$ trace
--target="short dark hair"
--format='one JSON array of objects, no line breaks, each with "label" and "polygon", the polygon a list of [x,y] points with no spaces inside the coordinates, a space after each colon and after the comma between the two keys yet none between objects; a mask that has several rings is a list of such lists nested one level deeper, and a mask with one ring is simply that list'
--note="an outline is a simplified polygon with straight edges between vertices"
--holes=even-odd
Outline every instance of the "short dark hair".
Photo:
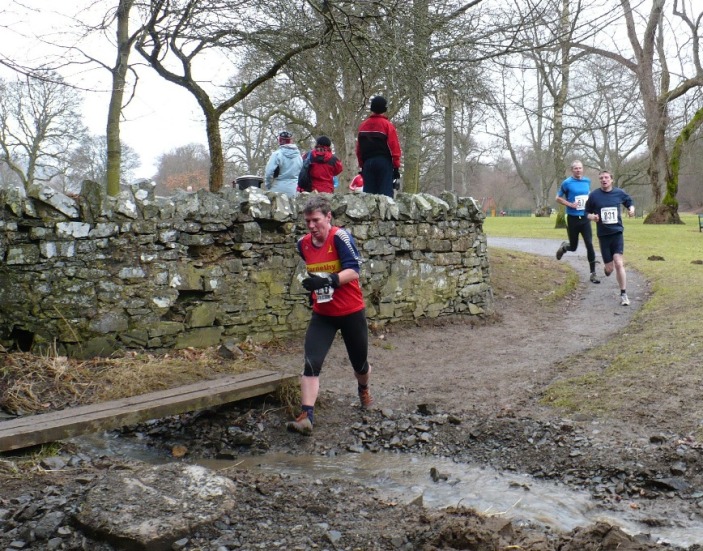
[{"label": "short dark hair", "polygon": [[374,113],[379,114],[383,113],[387,111],[387,101],[383,96],[377,95],[372,98],[370,104],[370,110]]},{"label": "short dark hair", "polygon": [[326,215],[332,211],[330,203],[327,199],[319,195],[315,195],[309,198],[306,203],[303,211],[305,215],[309,215],[314,213],[316,211],[320,211],[324,215]]},{"label": "short dark hair", "polygon": [[331,141],[329,137],[323,135],[323,136],[318,137],[316,141],[316,146],[329,147],[331,147]]}]

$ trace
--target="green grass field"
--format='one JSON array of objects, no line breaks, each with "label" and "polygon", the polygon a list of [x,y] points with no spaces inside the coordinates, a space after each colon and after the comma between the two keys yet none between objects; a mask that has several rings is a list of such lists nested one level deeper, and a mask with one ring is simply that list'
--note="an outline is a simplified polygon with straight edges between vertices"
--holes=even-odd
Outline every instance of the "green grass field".
[{"label": "green grass field", "polygon": [[[684,225],[645,225],[641,218],[625,219],[625,263],[628,270],[638,270],[651,284],[652,294],[628,327],[605,344],[584,354],[581,359],[584,364],[597,363],[605,368],[595,369],[586,375],[570,377],[565,363],[565,378],[553,384],[546,392],[543,402],[574,412],[616,414],[617,410],[638,405],[643,409],[668,389],[675,389],[682,385],[690,386],[692,380],[700,382],[703,374],[703,238],[696,215],[681,215]],[[554,229],[555,218],[530,218],[490,217],[485,220],[484,231],[490,236],[566,239],[565,229]]]}]

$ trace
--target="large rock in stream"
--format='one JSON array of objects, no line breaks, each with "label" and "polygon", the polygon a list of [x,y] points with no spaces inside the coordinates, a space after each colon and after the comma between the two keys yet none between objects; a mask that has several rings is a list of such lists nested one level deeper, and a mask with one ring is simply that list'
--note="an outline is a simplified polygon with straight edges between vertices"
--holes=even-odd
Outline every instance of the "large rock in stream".
[{"label": "large rock in stream", "polygon": [[201,466],[170,464],[125,471],[114,471],[109,473],[88,492],[76,519],[83,529],[97,538],[131,550],[162,551],[171,549],[174,542],[190,534],[200,526],[211,523],[233,509],[235,504],[234,494],[235,483]]}]

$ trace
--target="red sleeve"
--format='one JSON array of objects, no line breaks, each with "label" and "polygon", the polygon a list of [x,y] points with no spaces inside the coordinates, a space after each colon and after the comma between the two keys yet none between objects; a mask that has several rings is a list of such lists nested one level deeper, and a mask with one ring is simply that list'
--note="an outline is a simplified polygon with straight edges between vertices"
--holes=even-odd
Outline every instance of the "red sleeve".
[{"label": "red sleeve", "polygon": [[337,159],[335,164],[333,168],[333,175],[336,176],[340,174],[343,170],[343,166],[341,162],[341,160]]},{"label": "red sleeve", "polygon": [[401,150],[396,129],[393,124],[389,122],[387,136],[388,146],[391,154],[393,167],[399,170],[400,166],[401,154]]}]

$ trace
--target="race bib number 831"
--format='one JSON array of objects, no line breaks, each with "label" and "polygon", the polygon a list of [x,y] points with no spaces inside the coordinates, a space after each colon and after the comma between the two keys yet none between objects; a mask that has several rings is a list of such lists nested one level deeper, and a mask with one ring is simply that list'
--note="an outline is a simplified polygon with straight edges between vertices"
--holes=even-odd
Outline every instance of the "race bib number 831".
[{"label": "race bib number 831", "polygon": [[616,224],[618,221],[618,207],[605,207],[601,209],[600,217],[602,224]]}]

